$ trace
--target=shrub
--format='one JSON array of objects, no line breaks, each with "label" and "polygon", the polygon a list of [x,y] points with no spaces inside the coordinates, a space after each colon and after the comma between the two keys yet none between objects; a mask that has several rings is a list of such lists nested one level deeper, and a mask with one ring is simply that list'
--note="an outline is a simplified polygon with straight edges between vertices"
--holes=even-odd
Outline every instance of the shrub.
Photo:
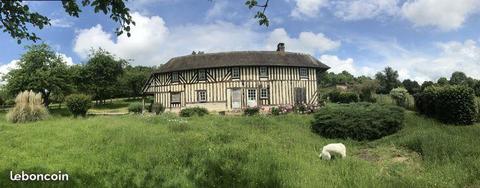
[{"label": "shrub", "polygon": [[294,111],[298,113],[305,114],[309,114],[315,112],[317,108],[317,105],[309,104],[298,104],[294,106]]},{"label": "shrub", "polygon": [[273,107],[270,109],[270,113],[273,115],[280,115],[281,113],[280,109],[277,107]]},{"label": "shrub", "polygon": [[249,107],[245,109],[244,110],[244,115],[246,115],[250,116],[258,114],[260,110],[260,108],[256,107]]},{"label": "shrub", "polygon": [[344,104],[327,106],[314,115],[314,120],[311,125],[312,131],[322,136],[329,138],[349,138],[357,140],[372,140],[380,138],[384,136],[392,134],[398,131],[403,127],[404,117],[404,109],[396,106],[374,104],[376,103],[365,103],[360,103]]},{"label": "shrub", "polygon": [[164,112],[165,110],[165,106],[162,105],[164,104],[158,103],[151,103],[153,104],[151,108],[152,108],[151,111],[155,112],[156,115],[160,115],[159,114]]},{"label": "shrub", "polygon": [[418,111],[420,113],[437,119],[444,123],[463,125],[469,125],[474,123],[477,115],[474,92],[471,88],[461,85],[449,85],[445,86],[429,86],[422,92],[415,95],[415,104]]},{"label": "shrub", "polygon": [[331,102],[338,103],[345,103],[358,102],[358,97],[356,93],[350,92],[341,92],[337,90],[335,90],[329,93],[329,99]]},{"label": "shrub", "polygon": [[209,114],[208,110],[206,108],[200,107],[192,107],[190,108],[185,108],[180,111],[180,116],[183,117],[190,117],[195,115],[199,116],[203,116]]},{"label": "shrub", "polygon": [[135,103],[131,103],[128,107],[128,111],[131,112],[132,112],[136,114],[142,113],[143,107],[142,103],[138,102],[133,102]]},{"label": "shrub", "polygon": [[48,112],[46,108],[43,103],[42,95],[40,93],[36,93],[32,91],[25,91],[18,94],[15,99],[15,106],[8,112],[6,116],[8,121],[15,123],[21,123],[35,121],[44,119],[48,116]]},{"label": "shrub", "polygon": [[281,105],[277,107],[272,107],[270,113],[273,115],[278,115],[290,113],[294,111],[294,107],[291,105]]},{"label": "shrub", "polygon": [[400,106],[401,107],[407,108],[408,106],[408,99],[409,95],[408,91],[404,88],[403,87],[399,87],[399,88],[392,89],[390,93],[391,98],[395,101],[396,105]]},{"label": "shrub", "polygon": [[375,92],[378,90],[379,86],[379,85],[378,81],[374,80],[366,80],[361,83],[354,86],[355,91],[357,92],[359,96],[359,100],[365,102],[376,102],[376,98],[374,96]]},{"label": "shrub", "polygon": [[67,96],[65,100],[68,110],[76,117],[79,115],[83,117],[85,117],[88,110],[89,109],[91,108],[92,104],[91,97],[88,96],[83,94],[73,94],[68,96]]}]

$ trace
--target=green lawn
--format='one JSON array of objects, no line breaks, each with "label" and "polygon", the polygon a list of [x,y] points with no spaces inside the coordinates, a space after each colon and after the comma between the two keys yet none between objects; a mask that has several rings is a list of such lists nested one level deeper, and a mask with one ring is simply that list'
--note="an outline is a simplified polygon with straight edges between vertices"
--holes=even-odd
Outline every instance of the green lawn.
[{"label": "green lawn", "polygon": [[[0,114],[0,187],[31,185],[8,181],[10,170],[43,173],[62,171],[69,173],[71,182],[63,183],[43,183],[34,185],[48,187],[56,186],[109,187],[310,187],[480,187],[480,125],[464,127],[445,126],[432,120],[425,119],[409,112],[406,118],[406,126],[400,133],[372,142],[362,142],[326,139],[310,132],[309,126],[312,116],[303,115],[271,116],[256,116],[252,117],[211,115],[204,117],[183,118],[170,114],[155,116],[127,115],[123,116],[100,116],[83,119],[74,119],[70,117],[54,116],[45,121],[23,124],[11,124],[6,122],[4,114]],[[347,147],[347,158],[343,160],[323,161],[318,158],[319,151],[324,144],[342,141]]]}]

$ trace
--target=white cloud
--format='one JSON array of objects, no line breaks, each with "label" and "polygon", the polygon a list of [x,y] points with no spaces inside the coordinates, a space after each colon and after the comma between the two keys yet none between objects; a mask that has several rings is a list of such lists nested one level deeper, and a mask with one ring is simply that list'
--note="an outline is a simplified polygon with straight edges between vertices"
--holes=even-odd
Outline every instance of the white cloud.
[{"label": "white cloud", "polygon": [[296,4],[296,6],[292,12],[291,11],[291,16],[298,18],[309,17],[316,17],[319,13],[321,9],[322,8],[328,6],[328,4],[329,0],[295,0]]},{"label": "white cloud", "polygon": [[410,21],[416,26],[432,26],[437,27],[443,30],[452,30],[460,28],[469,16],[478,11],[480,5],[480,1],[476,0],[454,0],[456,1],[448,0],[408,0],[402,7],[402,11],[405,18]]},{"label": "white cloud", "polygon": [[139,65],[159,65],[166,62],[172,57],[189,54],[193,51],[217,52],[222,51],[249,50],[276,50],[276,46],[278,42],[285,42],[288,51],[295,51],[309,53],[323,52],[336,49],[341,45],[339,41],[334,41],[328,38],[322,33],[303,32],[299,34],[298,38],[290,37],[283,28],[276,29],[272,32],[268,33],[255,31],[251,25],[236,25],[226,22],[217,22],[209,24],[199,25],[186,25],[168,28],[162,18],[157,16],[147,17],[143,16],[138,13],[131,14],[136,22],[136,26],[131,29],[132,36],[129,39],[125,34],[115,38],[110,34],[103,30],[101,25],[78,31],[74,44],[74,50],[81,58],[87,58],[90,49],[101,47],[124,59],[133,59],[132,64]]},{"label": "white cloud", "polygon": [[364,75],[371,76],[375,73],[374,70],[368,67],[355,65],[353,59],[351,58],[343,59],[343,60],[338,57],[334,55],[322,55],[319,60],[324,63],[330,67],[331,67],[328,71],[330,72],[339,73],[343,71],[346,71],[356,76]]},{"label": "white cloud", "polygon": [[56,27],[65,28],[69,28],[73,26],[73,22],[69,20],[68,20],[65,18],[61,18],[59,19],[53,19],[50,21],[51,25],[51,26]]},{"label": "white cloud", "polygon": [[370,19],[386,15],[392,16],[397,14],[398,10],[398,0],[355,0],[353,1],[349,0],[347,1],[343,0],[341,1],[337,1],[333,3],[334,11],[334,15],[345,20],[355,20]]},{"label": "white cloud", "polygon": [[59,52],[55,53],[58,55],[56,56],[59,56],[65,61],[67,65],[72,66],[70,65],[74,65],[73,60],[73,59],[65,54],[61,53],[57,53]]},{"label": "white cloud", "polygon": [[2,78],[5,75],[10,71],[14,69],[18,68],[17,62],[20,60],[11,60],[13,61],[9,61],[11,62],[6,64],[1,64],[0,67],[0,85],[4,85],[5,83]]}]

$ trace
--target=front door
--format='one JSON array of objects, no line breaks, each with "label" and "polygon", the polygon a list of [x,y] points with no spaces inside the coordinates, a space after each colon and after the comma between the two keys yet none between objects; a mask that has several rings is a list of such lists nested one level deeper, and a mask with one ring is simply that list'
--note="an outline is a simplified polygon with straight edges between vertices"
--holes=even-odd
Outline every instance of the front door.
[{"label": "front door", "polygon": [[232,100],[232,104],[231,104],[233,109],[240,109],[241,107],[241,98],[242,100],[241,93],[241,89],[232,89],[231,92]]},{"label": "front door", "polygon": [[256,89],[247,89],[247,106],[250,107],[256,107],[257,105],[257,94]]},{"label": "front door", "polygon": [[295,104],[305,104],[306,102],[306,89],[304,88],[295,88],[295,96],[294,100]]}]

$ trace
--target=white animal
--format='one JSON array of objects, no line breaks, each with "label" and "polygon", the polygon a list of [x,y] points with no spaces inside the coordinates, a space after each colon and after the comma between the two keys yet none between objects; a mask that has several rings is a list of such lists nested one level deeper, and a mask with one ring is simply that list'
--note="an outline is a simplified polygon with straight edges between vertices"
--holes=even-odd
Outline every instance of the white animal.
[{"label": "white animal", "polygon": [[325,160],[330,160],[332,155],[339,155],[343,158],[347,157],[346,156],[346,148],[344,144],[340,143],[333,143],[324,146],[320,155],[318,156],[321,158]]}]

